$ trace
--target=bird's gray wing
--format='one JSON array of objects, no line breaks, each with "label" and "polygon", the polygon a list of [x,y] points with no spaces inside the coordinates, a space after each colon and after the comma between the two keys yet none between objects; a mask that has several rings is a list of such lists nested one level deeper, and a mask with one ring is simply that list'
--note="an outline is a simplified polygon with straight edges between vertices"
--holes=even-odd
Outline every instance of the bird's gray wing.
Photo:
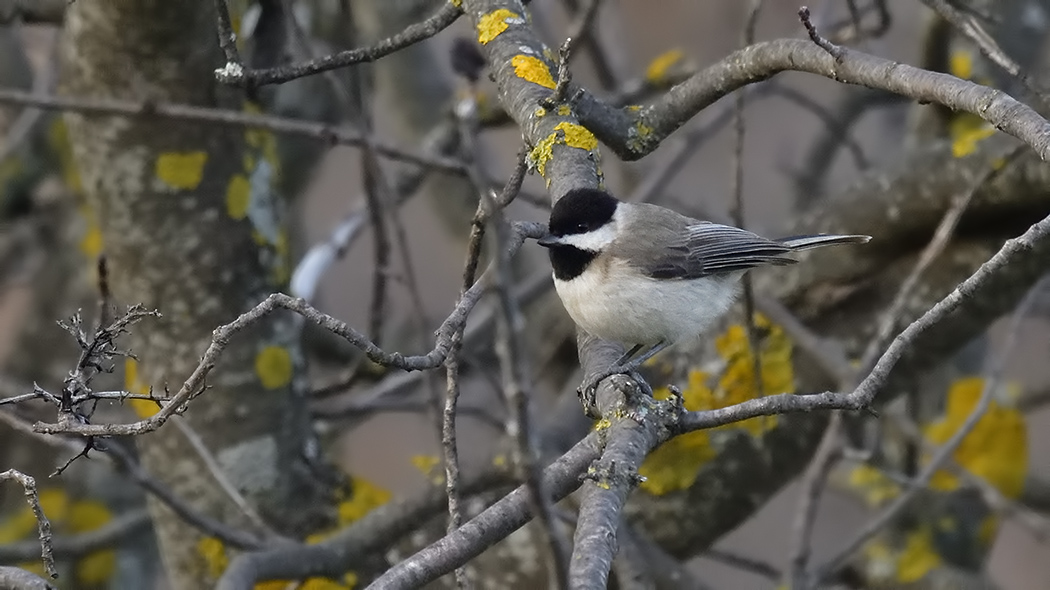
[{"label": "bird's gray wing", "polygon": [[793,258],[783,256],[792,250],[789,246],[764,238],[743,229],[710,222],[689,220],[693,222],[664,236],[666,241],[656,255],[646,262],[643,270],[651,277],[661,279],[693,279],[716,274],[747,270],[761,265],[784,265],[796,262]]}]

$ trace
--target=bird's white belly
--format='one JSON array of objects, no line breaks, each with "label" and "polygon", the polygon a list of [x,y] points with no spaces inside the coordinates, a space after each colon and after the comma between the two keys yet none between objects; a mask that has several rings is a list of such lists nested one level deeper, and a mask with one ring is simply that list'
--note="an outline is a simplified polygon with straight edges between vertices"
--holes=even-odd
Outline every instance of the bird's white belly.
[{"label": "bird's white belly", "polygon": [[569,315],[580,327],[599,338],[630,344],[652,345],[662,341],[673,343],[698,336],[729,310],[740,286],[737,276],[688,280],[658,280],[635,274],[617,276],[615,280],[610,280],[607,272],[585,272],[570,281],[555,280],[555,287]]}]

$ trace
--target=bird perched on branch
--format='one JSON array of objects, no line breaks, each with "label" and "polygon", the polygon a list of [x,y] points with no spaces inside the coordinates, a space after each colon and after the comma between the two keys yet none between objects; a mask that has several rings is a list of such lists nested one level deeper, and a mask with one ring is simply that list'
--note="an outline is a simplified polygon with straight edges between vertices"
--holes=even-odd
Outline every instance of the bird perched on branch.
[{"label": "bird perched on branch", "polygon": [[637,367],[668,346],[699,336],[728,311],[740,291],[741,277],[751,268],[767,265],[785,265],[798,262],[786,254],[812,248],[838,244],[866,243],[870,235],[809,235],[770,240],[743,229],[691,218],[657,205],[624,202],[598,189],[573,189],[556,202],[550,214],[549,233],[537,242],[549,250],[556,290],[566,310],[579,327],[598,338],[619,342],[632,347],[612,366],[586,382],[580,392],[590,401],[599,381],[614,374],[628,374],[638,380]]}]

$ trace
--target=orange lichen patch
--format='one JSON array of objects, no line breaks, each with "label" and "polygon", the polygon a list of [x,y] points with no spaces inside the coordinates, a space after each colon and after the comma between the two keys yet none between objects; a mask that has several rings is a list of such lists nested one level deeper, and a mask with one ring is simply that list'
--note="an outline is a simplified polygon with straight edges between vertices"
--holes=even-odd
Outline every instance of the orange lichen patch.
[{"label": "orange lichen patch", "polygon": [[202,151],[192,151],[188,152],[168,152],[162,153],[157,157],[155,165],[155,173],[157,178],[172,188],[183,190],[192,190],[198,187],[203,177],[204,167],[207,161],[207,154]]},{"label": "orange lichen patch", "polygon": [[[1016,499],[1021,494],[1028,468],[1028,438],[1024,415],[1017,409],[992,401],[988,409],[953,453],[953,460],[972,474],[985,480],[1007,497]],[[970,377],[957,380],[949,390],[946,413],[944,417],[924,429],[925,435],[934,444],[945,444],[966,421],[981,397],[985,383],[984,378]],[[947,470],[941,470],[935,473],[930,485],[937,490],[955,490],[960,484],[958,478]]]},{"label": "orange lichen patch", "polygon": [[514,67],[516,76],[529,82],[551,89],[555,88],[556,84],[546,63],[537,57],[521,54],[514,56],[511,61],[512,66]]},{"label": "orange lichen patch", "polygon": [[271,345],[263,348],[256,356],[254,366],[256,374],[265,389],[277,389],[285,386],[291,381],[293,374],[293,362],[290,353],[287,348],[282,346]]},{"label": "orange lichen patch", "polygon": [[508,29],[511,24],[522,24],[524,21],[521,16],[505,8],[502,8],[481,16],[478,21],[477,25],[478,37],[478,42],[484,45],[490,42]]},{"label": "orange lichen patch", "polygon": [[236,174],[229,181],[226,192],[226,202],[227,212],[230,217],[236,220],[244,219],[247,215],[251,197],[250,193],[251,189],[250,183],[247,177],[241,174]]},{"label": "orange lichen patch", "polygon": [[[124,373],[125,377],[125,391],[133,394],[146,395],[150,394],[150,386],[140,380],[138,373],[138,362],[134,359],[128,357],[125,361]],[[154,401],[142,399],[130,399],[126,402],[140,418],[149,418],[155,414],[160,410],[160,406]]]},{"label": "orange lichen patch", "polygon": [[[742,429],[757,437],[777,425],[775,417],[759,417],[707,430],[697,431],[673,438],[650,454],[640,468],[638,473],[647,478],[640,486],[647,492],[658,495],[688,488],[695,480],[702,466],[716,455],[716,450],[710,439],[712,431]],[[689,371],[687,386],[682,391],[684,407],[690,411],[701,411],[726,407],[754,398],[757,394],[753,368],[753,358],[748,343],[746,328],[741,325],[733,325],[716,340],[716,347],[727,366],[718,378],[700,370]],[[794,393],[793,368],[791,364],[792,345],[780,327],[771,323],[764,317],[756,314],[756,326],[767,332],[760,345],[760,369],[765,393]],[[656,399],[667,399],[670,390],[663,388],[654,392]]]},{"label": "orange lichen patch", "polygon": [[219,539],[212,537],[204,537],[197,544],[197,553],[203,558],[206,563],[209,577],[217,580],[227,568],[229,561],[224,545]]},{"label": "orange lichen patch", "polygon": [[652,60],[646,70],[645,78],[652,83],[659,83],[667,77],[667,73],[670,68],[685,58],[685,53],[679,49],[672,49],[661,54]]}]

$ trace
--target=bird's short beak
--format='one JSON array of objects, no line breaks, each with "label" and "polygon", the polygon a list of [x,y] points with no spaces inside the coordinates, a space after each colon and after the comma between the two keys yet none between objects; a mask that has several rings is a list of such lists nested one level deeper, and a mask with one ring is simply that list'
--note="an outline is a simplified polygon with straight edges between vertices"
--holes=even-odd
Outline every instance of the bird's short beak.
[{"label": "bird's short beak", "polygon": [[552,234],[548,234],[538,240],[537,242],[540,246],[548,248],[560,243],[559,238]]}]

